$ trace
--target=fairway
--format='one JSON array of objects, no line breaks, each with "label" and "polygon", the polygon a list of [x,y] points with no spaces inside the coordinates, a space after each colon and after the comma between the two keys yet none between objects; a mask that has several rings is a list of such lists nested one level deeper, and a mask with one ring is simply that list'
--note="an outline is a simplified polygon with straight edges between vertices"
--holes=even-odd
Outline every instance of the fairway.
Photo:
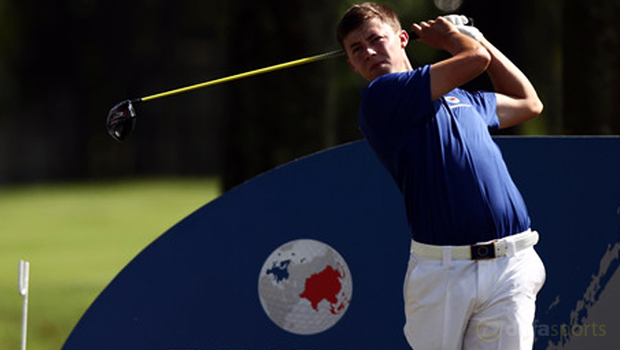
[{"label": "fairway", "polygon": [[22,300],[17,288],[19,259],[23,259],[31,262],[28,341],[28,350],[59,350],[81,316],[101,291],[127,263],[152,241],[182,219],[221,194],[218,181],[211,179],[158,179],[95,183],[20,186],[0,189],[0,342],[2,349],[19,349]]}]

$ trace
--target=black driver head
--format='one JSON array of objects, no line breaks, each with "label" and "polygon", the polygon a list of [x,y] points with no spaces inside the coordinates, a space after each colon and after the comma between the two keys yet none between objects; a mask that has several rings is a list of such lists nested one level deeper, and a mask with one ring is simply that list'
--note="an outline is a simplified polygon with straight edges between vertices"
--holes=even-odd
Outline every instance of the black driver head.
[{"label": "black driver head", "polygon": [[131,132],[133,130],[136,118],[136,113],[132,103],[132,100],[126,100],[114,106],[110,111],[108,115],[106,125],[109,133],[116,141],[122,142]]}]

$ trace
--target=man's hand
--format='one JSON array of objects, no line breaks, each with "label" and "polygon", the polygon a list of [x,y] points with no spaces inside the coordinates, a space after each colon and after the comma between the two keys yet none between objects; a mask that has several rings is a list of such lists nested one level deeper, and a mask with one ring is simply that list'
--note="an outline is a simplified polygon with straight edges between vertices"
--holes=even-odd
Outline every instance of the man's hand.
[{"label": "man's hand", "polygon": [[477,28],[473,26],[468,17],[461,15],[452,14],[454,15],[449,15],[443,17],[455,26],[459,31],[459,32],[472,38],[475,40],[479,41],[482,36],[482,34]]},{"label": "man's hand", "polygon": [[411,30],[418,36],[417,40],[436,49],[447,51],[454,55],[460,50],[462,45],[457,42],[460,40],[454,37],[459,36],[459,32],[455,25],[443,17],[438,17],[434,20],[425,21],[415,24],[413,24]]}]

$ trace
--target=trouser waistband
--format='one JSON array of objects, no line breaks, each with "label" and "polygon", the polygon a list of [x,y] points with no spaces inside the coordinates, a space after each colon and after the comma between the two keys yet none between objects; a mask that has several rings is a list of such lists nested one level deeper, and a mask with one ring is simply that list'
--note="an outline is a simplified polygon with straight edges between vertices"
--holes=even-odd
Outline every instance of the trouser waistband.
[{"label": "trouser waistband", "polygon": [[411,252],[419,257],[431,259],[438,259],[473,260],[491,259],[504,256],[512,256],[517,252],[533,246],[538,243],[539,237],[537,232],[529,229],[521,233],[509,236],[496,240],[480,243],[474,245],[456,246],[443,246],[423,244],[412,240]]}]

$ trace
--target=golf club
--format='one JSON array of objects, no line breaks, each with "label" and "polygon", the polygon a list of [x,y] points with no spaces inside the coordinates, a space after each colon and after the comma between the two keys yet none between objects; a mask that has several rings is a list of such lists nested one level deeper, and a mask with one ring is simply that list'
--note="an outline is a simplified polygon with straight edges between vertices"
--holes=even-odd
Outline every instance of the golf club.
[{"label": "golf club", "polygon": [[321,54],[296,60],[230,76],[208,81],[201,83],[144,97],[123,101],[114,106],[110,111],[107,118],[107,129],[110,135],[116,140],[121,142],[130,134],[134,127],[136,118],[137,117],[134,106],[136,104],[153,100],[218,84],[284,69],[296,66],[324,60],[330,58],[342,56],[345,54],[343,50],[337,50]]},{"label": "golf club", "polygon": [[[109,111],[106,124],[108,132],[115,140],[122,142],[133,130],[137,116],[134,105],[145,102],[214,85],[254,76],[288,68],[324,60],[345,55],[344,49],[333,51],[263,68],[250,71],[197,84],[144,97],[122,101],[116,105]],[[410,38],[415,41],[418,37],[413,32],[409,32]],[[473,25],[473,19],[469,18],[467,25]]]}]

